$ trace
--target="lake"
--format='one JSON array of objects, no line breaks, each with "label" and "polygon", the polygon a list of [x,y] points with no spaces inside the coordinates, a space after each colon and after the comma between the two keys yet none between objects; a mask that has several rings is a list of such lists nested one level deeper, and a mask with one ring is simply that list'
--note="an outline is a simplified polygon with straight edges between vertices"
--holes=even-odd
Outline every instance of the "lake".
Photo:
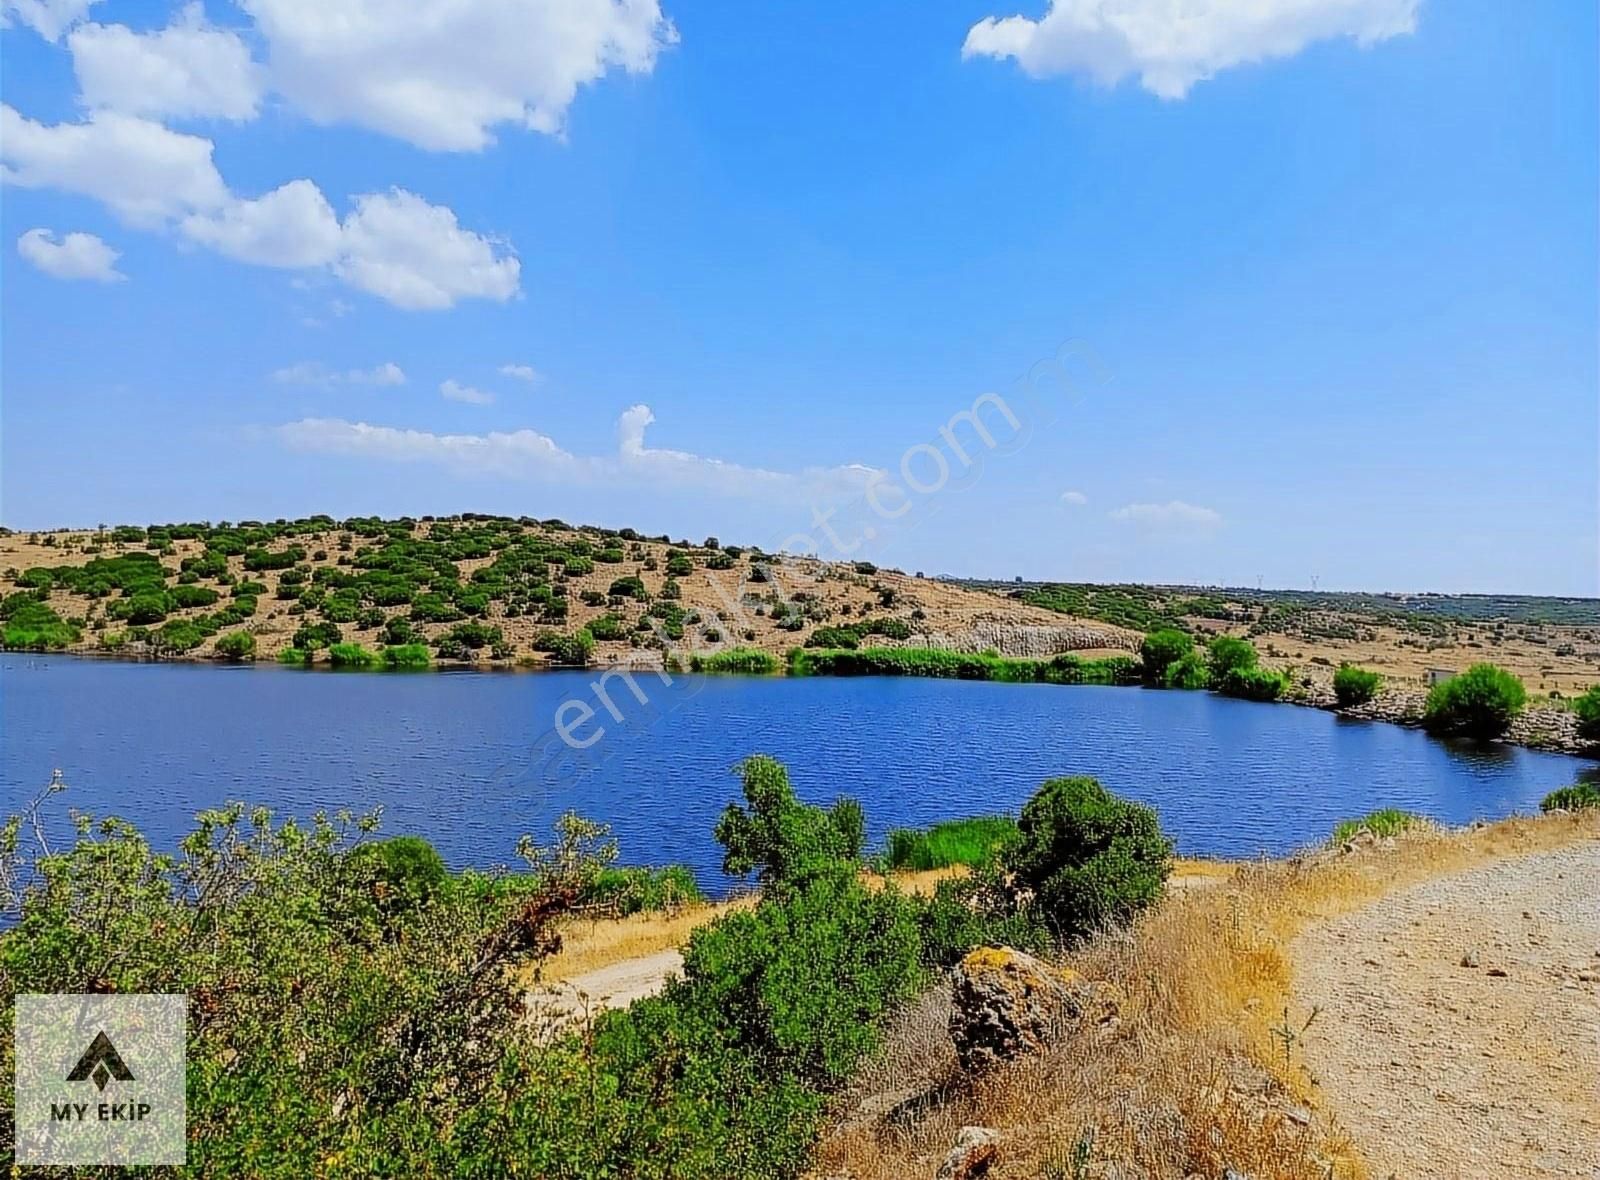
[{"label": "lake", "polygon": [[[71,790],[55,801],[63,826],[66,806],[133,819],[160,847],[170,848],[197,810],[237,798],[303,816],[320,809],[383,807],[383,832],[424,834],[455,866],[511,863],[520,833],[546,838],[555,817],[568,808],[612,824],[628,863],[687,862],[712,889],[723,885],[710,829],[722,807],[739,793],[732,767],[749,753],[768,753],[787,763],[799,795],[819,803],[847,793],[863,800],[874,843],[891,827],[1018,808],[1044,778],[1092,774],[1117,792],[1153,805],[1183,854],[1233,857],[1283,853],[1326,837],[1337,820],[1391,805],[1454,823],[1536,809],[1544,793],[1595,772],[1591,761],[1515,748],[1447,744],[1402,727],[1344,720],[1319,710],[1232,700],[1204,693],[881,678],[839,679],[675,677],[670,688],[649,672],[636,678],[644,705],[615,677],[606,689],[620,722],[593,695],[594,672],[347,674],[258,666],[139,663],[13,653],[0,655],[4,812],[33,795],[59,766]],[[577,752],[551,733],[557,709],[569,699],[565,720]]]}]

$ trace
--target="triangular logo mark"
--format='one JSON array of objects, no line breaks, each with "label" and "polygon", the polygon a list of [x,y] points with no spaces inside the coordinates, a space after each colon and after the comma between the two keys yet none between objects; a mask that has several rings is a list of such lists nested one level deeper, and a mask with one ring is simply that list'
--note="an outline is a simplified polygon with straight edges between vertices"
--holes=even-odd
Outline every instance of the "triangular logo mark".
[{"label": "triangular logo mark", "polygon": [[68,1075],[66,1080],[75,1082],[93,1080],[101,1092],[112,1078],[121,1081],[132,1081],[135,1077],[123,1061],[103,1029],[96,1036]]}]

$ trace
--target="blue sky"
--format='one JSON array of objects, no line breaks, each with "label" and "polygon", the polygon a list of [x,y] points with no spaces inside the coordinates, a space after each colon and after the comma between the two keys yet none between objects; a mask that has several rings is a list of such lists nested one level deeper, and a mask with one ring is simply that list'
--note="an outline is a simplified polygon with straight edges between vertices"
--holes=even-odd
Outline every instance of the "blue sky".
[{"label": "blue sky", "polygon": [[[111,0],[4,0],[0,217],[3,281],[0,521],[15,527],[310,514],[508,512],[776,546],[830,511],[860,518],[865,486],[904,490],[908,453],[918,510],[845,535],[856,555],[915,570],[1009,577],[1595,594],[1597,590],[1597,29],[1593,5],[1472,0],[1197,0],[1177,27],[1164,0],[997,0],[756,6],[700,0],[417,0],[400,28],[380,0],[254,0],[186,6]],[[957,429],[975,466],[961,470],[939,429],[989,391],[1026,426],[1019,446],[988,402],[996,449]],[[1043,412],[1023,376],[1070,341],[1075,392]],[[938,448],[958,477],[939,487],[929,454]]]}]

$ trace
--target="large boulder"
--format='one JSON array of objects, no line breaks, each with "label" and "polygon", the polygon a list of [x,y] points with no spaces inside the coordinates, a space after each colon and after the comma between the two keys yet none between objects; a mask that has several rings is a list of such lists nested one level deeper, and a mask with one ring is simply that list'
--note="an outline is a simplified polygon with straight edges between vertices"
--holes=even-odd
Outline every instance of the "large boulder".
[{"label": "large boulder", "polygon": [[969,1072],[980,1072],[1026,1053],[1036,1053],[1065,1030],[1114,1024],[1120,1015],[1121,995],[1113,986],[1090,982],[1071,969],[1054,967],[1031,955],[1006,947],[983,947],[969,953],[952,971],[952,1011],[948,1028],[962,1067]]}]

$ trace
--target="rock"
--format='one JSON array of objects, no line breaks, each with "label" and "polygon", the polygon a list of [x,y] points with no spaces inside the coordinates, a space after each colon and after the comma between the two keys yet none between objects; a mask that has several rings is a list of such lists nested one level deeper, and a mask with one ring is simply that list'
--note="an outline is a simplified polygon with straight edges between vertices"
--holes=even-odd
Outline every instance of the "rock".
[{"label": "rock", "polygon": [[1480,961],[1476,951],[1468,950],[1462,957],[1460,961],[1460,966],[1464,968],[1478,968]]},{"label": "rock", "polygon": [[1508,973],[1505,969],[1498,967],[1492,967],[1487,970],[1486,974],[1490,977],[1499,978],[1504,978],[1508,977]]},{"label": "rock", "polygon": [[1056,968],[1032,956],[1009,948],[982,947],[968,954],[952,971],[952,1009],[948,1028],[963,1069],[975,1073],[1021,1055],[1038,1051],[1060,1032],[1069,1027],[1108,1027],[1118,1021],[1124,997],[1113,985],[1091,982],[1069,969]]},{"label": "rock", "polygon": [[993,1129],[977,1126],[968,1126],[961,1129],[954,1144],[936,1172],[936,1180],[972,1180],[985,1174],[998,1157],[1001,1135]]}]

